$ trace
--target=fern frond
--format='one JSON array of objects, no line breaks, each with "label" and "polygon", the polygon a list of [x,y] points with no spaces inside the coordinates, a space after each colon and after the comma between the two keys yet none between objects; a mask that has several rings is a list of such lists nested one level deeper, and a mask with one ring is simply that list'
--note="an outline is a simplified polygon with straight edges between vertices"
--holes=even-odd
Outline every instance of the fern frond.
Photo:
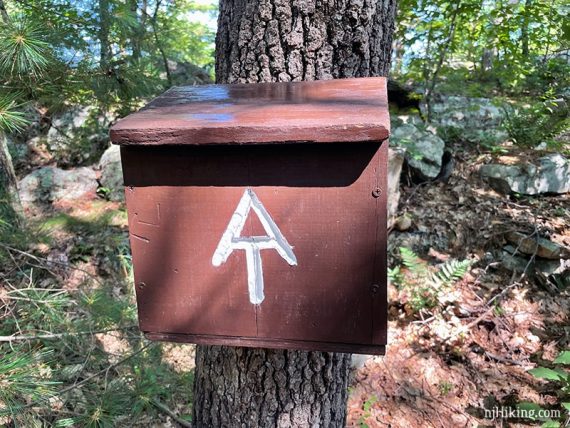
[{"label": "fern frond", "polygon": [[439,285],[449,285],[463,278],[467,272],[471,264],[471,260],[449,260],[441,266],[439,270],[433,276],[433,280]]},{"label": "fern frond", "polygon": [[402,260],[403,265],[410,270],[413,274],[418,275],[422,275],[427,269],[425,265],[419,257],[411,250],[405,247],[400,247],[400,253]]}]

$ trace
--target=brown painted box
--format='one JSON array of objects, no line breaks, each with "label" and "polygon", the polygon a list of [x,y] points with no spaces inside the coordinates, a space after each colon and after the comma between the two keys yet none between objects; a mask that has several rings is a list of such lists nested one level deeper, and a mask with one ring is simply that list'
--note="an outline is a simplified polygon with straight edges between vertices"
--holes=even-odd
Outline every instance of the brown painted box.
[{"label": "brown painted box", "polygon": [[118,122],[111,130],[111,140],[121,148],[140,327],[150,339],[196,343],[383,354],[387,335],[386,258],[386,201],[389,122],[385,78],[359,78],[328,81],[179,87],[171,89],[138,112]]}]

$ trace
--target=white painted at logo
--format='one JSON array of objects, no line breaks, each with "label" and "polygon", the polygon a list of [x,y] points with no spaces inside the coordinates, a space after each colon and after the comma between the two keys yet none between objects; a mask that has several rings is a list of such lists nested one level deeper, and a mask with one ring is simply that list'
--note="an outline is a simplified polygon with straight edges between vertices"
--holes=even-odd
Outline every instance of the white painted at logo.
[{"label": "white painted at logo", "polygon": [[[291,266],[297,265],[297,260],[292,247],[286,240],[278,227],[254,192],[248,188],[244,193],[212,257],[212,264],[217,267],[224,263],[235,249],[245,250],[247,264],[249,297],[252,304],[261,304],[264,299],[264,285],[261,255],[260,251],[264,249],[274,249]],[[267,235],[263,236],[242,237],[241,234],[251,209],[256,213]]]}]

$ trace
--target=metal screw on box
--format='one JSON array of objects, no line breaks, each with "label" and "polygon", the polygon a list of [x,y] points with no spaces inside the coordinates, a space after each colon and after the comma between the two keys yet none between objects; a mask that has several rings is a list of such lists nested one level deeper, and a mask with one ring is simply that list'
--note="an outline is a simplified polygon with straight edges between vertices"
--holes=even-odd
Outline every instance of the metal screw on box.
[{"label": "metal screw on box", "polygon": [[118,122],[111,130],[112,142],[120,145],[123,168],[140,327],[149,339],[195,343],[377,354],[385,351],[387,330],[386,273],[386,191],[389,124],[385,77],[308,82],[197,86],[172,88],[140,111]]}]

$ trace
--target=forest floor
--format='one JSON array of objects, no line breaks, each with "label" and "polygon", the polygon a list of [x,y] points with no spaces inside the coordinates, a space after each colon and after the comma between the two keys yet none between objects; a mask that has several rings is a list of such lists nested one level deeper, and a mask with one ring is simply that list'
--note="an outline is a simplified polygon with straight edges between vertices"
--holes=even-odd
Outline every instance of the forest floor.
[{"label": "forest floor", "polygon": [[[353,373],[350,389],[348,426],[381,427],[536,426],[543,422],[526,419],[491,419],[484,409],[514,408],[518,403],[528,402],[559,410],[559,386],[538,380],[526,372],[538,366],[549,366],[561,350],[570,348],[570,292],[534,275],[530,257],[526,272],[507,270],[500,259],[506,232],[518,231],[530,236],[537,234],[570,247],[570,196],[510,197],[496,193],[478,178],[477,167],[491,160],[492,154],[458,147],[454,150],[456,165],[449,182],[402,187],[399,213],[412,221],[406,232],[392,231],[389,237],[389,266],[401,265],[399,247],[412,248],[429,269],[450,259],[472,261],[464,277],[438,295],[437,304],[413,310],[407,302],[406,284],[389,288],[389,343],[385,357],[371,357]],[[65,205],[52,205],[28,213],[37,232],[25,237],[25,244],[1,243],[9,262],[0,267],[0,335],[18,335],[17,348],[2,344],[0,351],[18,353],[46,349],[51,355],[40,367],[48,366],[58,383],[46,404],[30,395],[20,398],[32,413],[22,419],[81,426],[98,418],[111,420],[111,426],[175,426],[187,424],[191,410],[191,383],[194,369],[193,346],[149,343],[138,332],[131,279],[126,214],[122,204],[94,198]],[[8,399],[0,393],[0,403]]]},{"label": "forest floor", "polygon": [[[538,380],[527,372],[534,367],[550,367],[560,351],[570,348],[570,289],[561,289],[536,273],[531,262],[515,271],[506,268],[499,258],[505,243],[505,233],[518,230],[528,236],[541,236],[566,246],[570,245],[570,196],[510,197],[495,192],[479,179],[478,168],[492,159],[493,155],[455,148],[456,167],[449,182],[403,187],[399,213],[412,219],[411,231],[391,233],[389,239],[389,266],[398,265],[398,247],[413,248],[430,265],[442,263],[450,258],[474,261],[464,278],[442,293],[437,306],[417,313],[404,303],[402,287],[389,286],[389,345],[385,356],[371,358],[354,374],[349,405],[349,426],[429,427],[536,426],[545,422],[506,414],[510,409],[525,408],[521,403],[535,403],[546,409],[560,409],[560,386]],[[539,157],[534,153],[516,153],[516,157]]]}]

